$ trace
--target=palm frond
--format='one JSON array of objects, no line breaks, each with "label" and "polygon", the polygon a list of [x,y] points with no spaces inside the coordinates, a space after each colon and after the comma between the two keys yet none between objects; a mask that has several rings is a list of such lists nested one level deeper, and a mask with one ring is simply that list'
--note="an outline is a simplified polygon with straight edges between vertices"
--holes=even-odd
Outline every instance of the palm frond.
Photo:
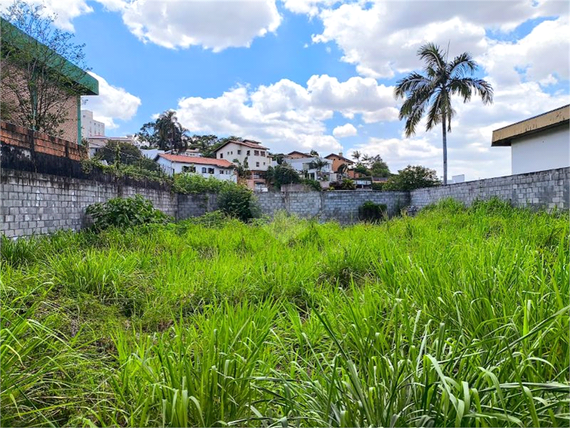
[{"label": "palm frond", "polygon": [[422,60],[426,62],[427,66],[435,70],[442,69],[446,69],[446,62],[444,58],[444,53],[441,48],[433,43],[429,43],[420,47],[418,51],[418,55]]},{"label": "palm frond", "polygon": [[450,92],[462,96],[464,103],[470,100],[474,91],[480,96],[484,104],[489,104],[493,102],[493,96],[494,92],[490,83],[482,79],[472,78],[462,78],[458,79],[452,79],[449,84]]},{"label": "palm frond", "polygon": [[477,65],[472,58],[470,54],[465,52],[457,56],[447,65],[447,69],[448,75],[452,78],[462,78],[467,74],[471,74],[477,70]]},{"label": "palm frond", "polygon": [[400,80],[397,83],[394,90],[396,98],[403,98],[410,95],[410,94],[419,89],[425,88],[427,86],[431,84],[431,80],[421,74],[416,72],[412,72],[411,74]]}]

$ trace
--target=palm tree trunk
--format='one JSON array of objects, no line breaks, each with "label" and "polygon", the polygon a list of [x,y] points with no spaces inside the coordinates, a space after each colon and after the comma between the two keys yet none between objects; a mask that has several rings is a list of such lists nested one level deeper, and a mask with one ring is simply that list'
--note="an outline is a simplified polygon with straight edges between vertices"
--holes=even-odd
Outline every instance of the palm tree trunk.
[{"label": "palm tree trunk", "polygon": [[446,119],[445,114],[443,114],[442,123],[442,127],[443,149],[443,184],[446,185],[447,183],[447,132]]}]

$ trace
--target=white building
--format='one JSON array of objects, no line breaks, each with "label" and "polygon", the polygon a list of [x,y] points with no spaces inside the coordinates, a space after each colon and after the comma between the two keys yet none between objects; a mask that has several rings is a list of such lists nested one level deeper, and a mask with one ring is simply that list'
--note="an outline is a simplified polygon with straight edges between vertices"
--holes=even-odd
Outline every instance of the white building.
[{"label": "white building", "polygon": [[511,146],[511,154],[512,174],[517,174],[566,167],[570,167],[570,104],[562,107],[493,131],[492,142],[492,147]]},{"label": "white building", "polygon": [[230,140],[215,151],[217,160],[225,160],[230,162],[237,166],[238,164],[248,168],[251,172],[250,178],[246,180],[247,186],[251,189],[259,191],[267,191],[267,186],[264,174],[271,165],[271,159],[268,154],[268,148],[253,140]]},{"label": "white building", "polygon": [[85,137],[89,144],[89,156],[90,158],[94,157],[97,152],[102,148],[106,146],[109,141],[115,141],[132,144],[136,146],[134,136],[130,135],[132,136],[120,137],[99,136]]},{"label": "white building", "polygon": [[237,182],[237,176],[235,173],[235,166],[229,161],[222,159],[216,159],[201,157],[194,157],[182,155],[164,154],[158,154],[156,161],[168,175],[172,175],[178,173],[188,173],[197,174],[207,178],[211,177],[222,180]]},{"label": "white building", "polygon": [[87,139],[91,137],[101,136],[105,136],[105,125],[103,122],[97,121],[93,119],[93,112],[89,110],[81,110],[81,116],[82,137]]},{"label": "white building", "polygon": [[[326,188],[329,182],[336,180],[336,176],[333,172],[333,160],[308,156],[301,157],[297,154],[300,152],[292,152],[284,158],[283,162],[288,164],[302,176],[307,178],[321,181]],[[314,167],[313,163],[318,161],[320,159],[326,164],[319,169]]]}]

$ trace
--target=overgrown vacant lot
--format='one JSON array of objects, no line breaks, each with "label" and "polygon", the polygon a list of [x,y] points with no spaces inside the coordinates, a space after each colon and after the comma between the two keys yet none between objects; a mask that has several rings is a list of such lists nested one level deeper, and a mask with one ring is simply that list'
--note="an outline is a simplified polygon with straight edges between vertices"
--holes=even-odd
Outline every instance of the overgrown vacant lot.
[{"label": "overgrown vacant lot", "polygon": [[190,223],[97,233],[61,233],[39,240],[2,241],[1,425],[250,426],[569,426],[569,216],[513,210],[494,201],[466,210],[449,201],[414,218],[397,218],[379,225],[324,225],[282,217],[268,224],[247,225],[236,221],[216,221],[213,226]]}]

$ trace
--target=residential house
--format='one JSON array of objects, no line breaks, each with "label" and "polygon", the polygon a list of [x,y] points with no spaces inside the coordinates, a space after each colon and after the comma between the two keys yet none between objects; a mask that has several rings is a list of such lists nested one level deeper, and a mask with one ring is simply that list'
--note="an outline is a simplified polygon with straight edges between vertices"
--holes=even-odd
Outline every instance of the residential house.
[{"label": "residential house", "polygon": [[271,158],[268,153],[268,148],[264,146],[259,142],[251,140],[230,140],[216,150],[215,154],[217,160],[226,160],[237,166],[241,165],[251,171],[250,177],[245,180],[248,187],[253,190],[262,191],[267,190],[267,183],[264,175],[271,164]]},{"label": "residential house", "polygon": [[349,159],[342,156],[342,153],[338,154],[331,153],[324,158],[332,161],[332,170],[335,174],[339,172],[339,168],[343,165],[347,165],[347,167],[351,167],[355,163]]},{"label": "residential house", "polygon": [[212,177],[221,180],[237,182],[237,176],[235,173],[235,165],[224,159],[216,159],[201,157],[196,157],[181,155],[167,154],[163,153],[158,155],[155,159],[165,172],[171,175],[178,173],[189,173],[201,175],[206,178]]},{"label": "residential house", "polygon": [[[29,86],[27,81],[28,77],[25,66],[9,58],[25,57],[29,64],[36,63],[52,72],[54,86],[35,94],[36,97],[50,94],[51,99],[59,100],[50,104],[50,111],[56,111],[65,119],[59,126],[59,135],[63,140],[80,144],[82,137],[81,95],[98,95],[99,91],[98,81],[90,75],[61,56],[47,46],[42,44],[2,18],[1,22],[2,54],[2,67],[9,72],[2,73],[2,120],[17,126],[27,127],[27,123],[22,120],[22,115],[18,113],[18,100],[22,94],[24,98],[35,95],[28,93],[34,88],[37,93],[50,84],[51,80],[43,80],[36,85]],[[48,106],[46,102],[41,106]]]},{"label": "residential house", "polygon": [[570,166],[570,104],[556,109],[521,121],[493,131],[492,138],[492,147],[511,147],[511,156],[512,174],[526,173]]},{"label": "residential house", "polygon": [[132,144],[136,146],[134,136],[130,135],[130,136],[121,137],[101,136],[93,136],[86,139],[89,145],[89,156],[90,158],[94,157],[97,152],[102,148],[106,146],[109,141],[115,141]]},{"label": "residential house", "polygon": [[292,151],[286,155],[286,158],[291,159],[301,159],[311,157],[311,155],[310,154],[297,151]]},{"label": "residential house", "polygon": [[314,164],[319,158],[304,154],[304,156],[300,157],[298,152],[292,152],[283,159],[283,162],[289,165],[294,169],[303,177],[320,181],[323,188],[327,188],[331,181],[335,181],[336,177],[333,173],[332,167],[333,163],[331,160],[324,158],[320,158],[324,163],[324,167],[316,168]]}]

